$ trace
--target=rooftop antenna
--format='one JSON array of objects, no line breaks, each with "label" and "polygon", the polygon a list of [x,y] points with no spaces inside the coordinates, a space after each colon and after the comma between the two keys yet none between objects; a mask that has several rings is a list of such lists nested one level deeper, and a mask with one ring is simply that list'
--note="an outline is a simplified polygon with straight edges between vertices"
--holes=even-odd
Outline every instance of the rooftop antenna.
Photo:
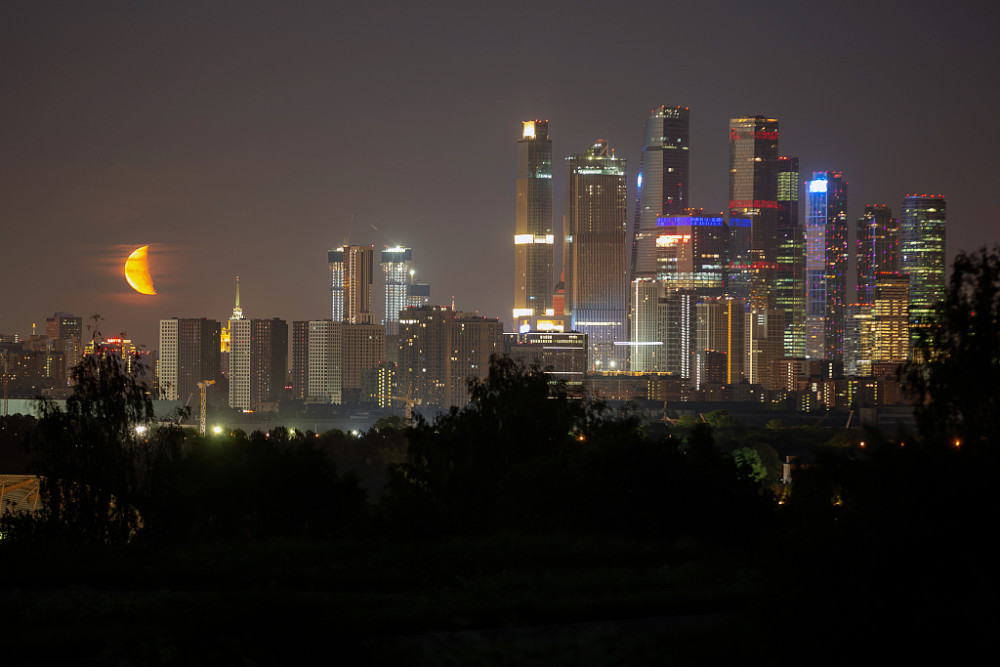
[{"label": "rooftop antenna", "polygon": [[240,304],[239,281],[239,277],[237,274],[236,279],[236,290],[235,305],[230,319],[236,320],[240,320],[244,319],[243,312]]}]

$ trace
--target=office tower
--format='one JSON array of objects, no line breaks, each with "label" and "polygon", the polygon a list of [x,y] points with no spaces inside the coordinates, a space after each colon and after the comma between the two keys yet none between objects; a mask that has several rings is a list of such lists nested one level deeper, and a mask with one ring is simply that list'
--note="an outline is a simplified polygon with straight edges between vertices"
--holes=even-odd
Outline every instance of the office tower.
[{"label": "office tower", "polygon": [[893,219],[891,209],[883,204],[870,204],[865,207],[865,214],[858,219],[856,230],[857,258],[857,303],[873,304],[875,285],[875,275],[880,272],[892,272],[898,270],[898,220]]},{"label": "office tower", "polygon": [[661,366],[661,358],[664,353],[659,324],[659,304],[664,292],[663,284],[651,278],[632,280],[630,300],[631,306],[630,329],[630,355],[629,370],[638,373],[646,373],[657,372]]},{"label": "office tower", "polygon": [[332,320],[336,322],[345,321],[353,323],[372,323],[371,303],[373,276],[373,262],[374,246],[346,245],[327,252],[331,276],[332,310]]},{"label": "office tower", "polygon": [[745,367],[745,377],[750,384],[761,385],[768,389],[780,389],[780,380],[778,362],[784,355],[784,338],[786,326],[786,315],[783,309],[755,309],[746,314],[748,331]]},{"label": "office tower", "polygon": [[553,275],[552,150],[548,130],[548,120],[523,121],[522,135],[518,143],[516,194],[514,317],[516,322],[550,314],[552,309]]},{"label": "office tower", "polygon": [[805,232],[806,244],[806,358],[842,361],[848,242],[847,203],[847,183],[843,181],[841,172],[814,172],[808,184]]},{"label": "office tower", "polygon": [[686,214],[660,217],[657,221],[658,235],[656,239],[656,278],[667,288],[694,290],[700,296],[721,296],[724,288],[724,271],[726,236],[724,219],[720,216],[712,217],[703,215],[701,210],[690,209]]},{"label": "office tower", "polygon": [[743,298],[750,298],[753,306],[760,308],[774,307],[774,266],[777,248],[777,214],[779,206],[777,194],[779,165],[778,144],[778,120],[756,115],[730,119],[730,157],[729,218],[739,220],[748,220],[750,225],[734,224],[730,226],[730,259],[732,275],[731,286],[733,295]]},{"label": "office tower", "polygon": [[909,316],[911,327],[911,338],[915,339],[921,330],[932,322],[936,305],[944,299],[945,289],[946,202],[943,195],[907,195],[904,200],[903,211],[899,226],[900,252],[900,271],[909,276]]},{"label": "office tower", "polygon": [[869,304],[856,303],[845,306],[845,323],[843,349],[844,373],[849,376],[866,376],[871,374],[873,307]]},{"label": "office tower", "polygon": [[68,313],[57,312],[51,317],[46,318],[46,335],[53,343],[53,350],[63,353],[64,365],[63,378],[72,379],[72,370],[80,361],[83,349],[82,340],[83,327],[81,318]]},{"label": "office tower", "polygon": [[745,300],[727,297],[706,299],[696,305],[695,364],[694,373],[695,385],[699,388],[708,381],[703,374],[710,368],[713,357],[708,352],[725,354],[725,372],[723,376],[726,384],[737,384],[744,378],[745,355],[747,347],[746,307]]},{"label": "office tower", "polygon": [[680,215],[689,205],[689,109],[685,107],[661,107],[652,109],[644,127],[644,144],[638,178],[637,208],[634,223],[628,281],[656,278],[656,240],[659,235],[657,219],[666,215]]},{"label": "office tower", "polygon": [[627,289],[625,259],[626,239],[626,166],[624,160],[615,158],[606,141],[599,140],[583,154],[567,158],[567,193],[564,262],[565,308],[571,315],[571,329],[587,335],[591,369],[607,369],[613,366],[622,367],[626,355],[616,353],[615,341],[625,341],[627,337]]},{"label": "office tower", "polygon": [[305,400],[308,395],[308,361],[309,321],[292,321],[292,349],[291,353],[292,365],[291,373],[292,391],[292,399],[297,400]]},{"label": "office tower", "polygon": [[873,364],[901,364],[909,360],[909,276],[898,272],[876,272],[872,311],[872,340],[871,344]]},{"label": "office tower", "polygon": [[799,220],[799,159],[795,157],[778,157],[777,216],[777,249],[775,279],[775,306],[785,312],[784,356],[800,358],[805,357],[805,242],[804,231]]},{"label": "office tower", "polygon": [[160,398],[167,400],[179,400],[185,403],[201,394],[197,383],[207,381],[218,381],[220,373],[220,322],[205,318],[172,318],[159,321],[159,357],[157,365],[157,376]]},{"label": "office tower", "polygon": [[692,378],[693,372],[692,362],[696,333],[696,304],[700,295],[691,289],[665,288],[658,305],[658,336],[662,344],[658,370],[686,380]]},{"label": "office tower", "polygon": [[503,334],[503,353],[527,367],[537,365],[544,370],[552,382],[564,381],[569,385],[581,385],[589,363],[587,358],[589,345],[586,334],[577,332],[509,332]]},{"label": "office tower", "polygon": [[381,264],[383,272],[385,296],[385,316],[383,320],[386,335],[397,335],[398,329],[399,313],[406,307],[412,273],[412,249],[398,246],[381,250]]}]

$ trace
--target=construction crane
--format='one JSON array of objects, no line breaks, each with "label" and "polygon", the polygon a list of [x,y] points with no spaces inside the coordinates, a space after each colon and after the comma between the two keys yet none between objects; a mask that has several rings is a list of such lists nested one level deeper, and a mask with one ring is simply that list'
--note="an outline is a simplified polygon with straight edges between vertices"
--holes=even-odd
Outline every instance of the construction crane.
[{"label": "construction crane", "polygon": [[200,412],[199,433],[204,436],[206,432],[207,406],[207,390],[209,386],[215,384],[215,380],[201,381],[197,384],[200,390]]}]

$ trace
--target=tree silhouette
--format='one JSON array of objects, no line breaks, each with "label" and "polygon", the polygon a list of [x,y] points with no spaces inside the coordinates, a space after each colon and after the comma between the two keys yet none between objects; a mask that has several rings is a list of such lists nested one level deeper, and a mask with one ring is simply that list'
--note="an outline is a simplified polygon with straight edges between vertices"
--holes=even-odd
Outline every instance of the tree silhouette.
[{"label": "tree silhouette", "polygon": [[1000,246],[991,249],[983,248],[971,253],[962,252],[956,257],[944,300],[939,308],[937,320],[917,344],[913,357],[927,359],[925,364],[912,364],[907,370],[908,387],[917,399],[923,399],[916,412],[922,434],[935,441],[977,447],[1000,434]]}]

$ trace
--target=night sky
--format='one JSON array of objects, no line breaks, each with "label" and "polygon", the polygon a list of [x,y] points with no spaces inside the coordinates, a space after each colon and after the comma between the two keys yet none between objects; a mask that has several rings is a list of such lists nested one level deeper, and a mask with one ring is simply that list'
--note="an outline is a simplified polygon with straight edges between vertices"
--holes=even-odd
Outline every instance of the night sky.
[{"label": "night sky", "polygon": [[[800,157],[803,179],[813,170],[842,170],[849,185],[851,229],[866,203],[887,203],[898,217],[906,193],[942,193],[948,197],[948,254],[1000,241],[994,182],[1000,137],[996,113],[1000,105],[1000,23],[977,3],[951,2],[503,2],[484,9],[476,3],[394,2],[56,2],[3,0],[0,11],[0,332],[26,335],[55,311],[102,315],[104,335],[123,333],[155,349],[157,321],[166,316],[228,318],[238,273],[245,315],[296,320],[330,317],[327,250],[343,242],[411,245],[418,279],[431,283],[433,300],[509,321],[513,298],[513,251],[516,144],[523,119],[548,118],[553,140],[557,231],[564,207],[565,157],[604,137],[628,163],[630,231],[643,125],[652,106],[691,107],[691,203],[716,213],[728,205],[728,118],[759,113],[780,119],[780,153]],[[149,243],[157,297],[132,293],[120,273],[130,250]]]}]

